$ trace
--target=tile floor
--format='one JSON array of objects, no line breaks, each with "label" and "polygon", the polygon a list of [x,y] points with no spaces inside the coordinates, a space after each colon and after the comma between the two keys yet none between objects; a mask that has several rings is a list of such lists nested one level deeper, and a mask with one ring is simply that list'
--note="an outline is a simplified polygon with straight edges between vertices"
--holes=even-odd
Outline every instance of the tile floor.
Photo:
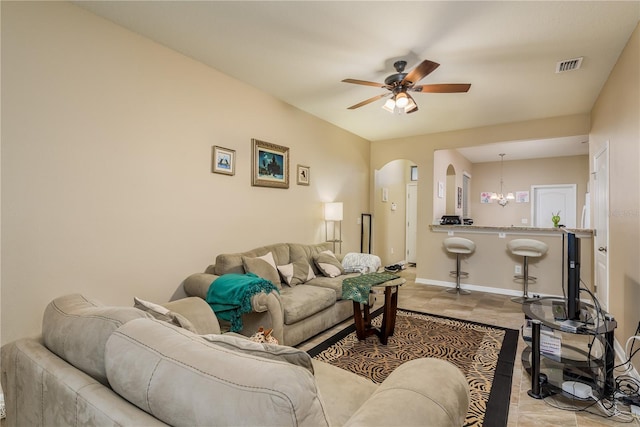
[{"label": "tile floor", "polygon": [[[398,306],[402,308],[463,319],[515,329],[520,329],[524,321],[521,305],[512,302],[508,296],[473,291],[470,295],[447,294],[445,288],[415,283],[415,268],[410,267],[400,273],[408,282],[400,288]],[[636,420],[630,423],[625,423],[612,418],[605,418],[587,413],[556,409],[543,400],[537,400],[527,396],[527,391],[531,389],[529,375],[523,370],[520,355],[526,344],[520,337],[519,341],[513,377],[508,423],[509,427],[541,427],[552,426],[575,427],[614,426],[640,426],[640,422]],[[297,347],[308,350],[352,322],[348,320]]]}]

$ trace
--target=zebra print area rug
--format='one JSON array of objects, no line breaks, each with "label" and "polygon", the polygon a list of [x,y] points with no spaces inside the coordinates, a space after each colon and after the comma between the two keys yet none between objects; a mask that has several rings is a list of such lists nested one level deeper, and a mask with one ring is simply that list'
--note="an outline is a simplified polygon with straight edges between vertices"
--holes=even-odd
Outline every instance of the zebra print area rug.
[{"label": "zebra print area rug", "polygon": [[[358,342],[353,324],[307,352],[313,357],[369,379],[380,384],[398,366],[404,362],[423,357],[434,357],[446,360],[460,368],[468,380],[470,389],[470,406],[464,426],[506,426],[509,406],[513,370],[519,331],[467,321],[398,309],[394,335],[390,337],[387,346],[380,344],[377,335]],[[381,321],[380,309],[373,313],[375,317],[372,323],[379,328]]]}]

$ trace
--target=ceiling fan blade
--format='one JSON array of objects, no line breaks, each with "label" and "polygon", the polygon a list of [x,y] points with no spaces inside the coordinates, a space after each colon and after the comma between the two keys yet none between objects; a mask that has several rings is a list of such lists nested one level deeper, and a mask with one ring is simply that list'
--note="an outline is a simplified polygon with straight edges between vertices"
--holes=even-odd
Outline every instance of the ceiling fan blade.
[{"label": "ceiling fan blade", "polygon": [[416,92],[431,93],[453,93],[468,92],[470,88],[471,84],[426,84],[428,85],[415,86],[409,89]]},{"label": "ceiling fan blade", "polygon": [[370,86],[385,88],[388,86],[386,84],[360,80],[354,79],[345,79],[341,81],[343,82]]},{"label": "ceiling fan blade", "polygon": [[347,108],[349,109],[355,109],[373,102],[377,100],[390,95],[389,93],[384,93],[386,94],[381,94],[373,97],[361,102],[351,106]]},{"label": "ceiling fan blade", "polygon": [[440,64],[427,60],[425,60],[408,73],[402,81],[402,85],[411,85],[416,83],[429,74],[435,70]]}]

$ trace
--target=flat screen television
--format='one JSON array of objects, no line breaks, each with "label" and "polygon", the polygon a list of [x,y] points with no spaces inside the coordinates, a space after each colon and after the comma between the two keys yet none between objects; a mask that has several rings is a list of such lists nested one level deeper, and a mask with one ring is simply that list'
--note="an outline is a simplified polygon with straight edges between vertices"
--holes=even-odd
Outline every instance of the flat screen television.
[{"label": "flat screen television", "polygon": [[567,288],[567,318],[571,320],[580,320],[580,240],[574,233],[566,232]]}]

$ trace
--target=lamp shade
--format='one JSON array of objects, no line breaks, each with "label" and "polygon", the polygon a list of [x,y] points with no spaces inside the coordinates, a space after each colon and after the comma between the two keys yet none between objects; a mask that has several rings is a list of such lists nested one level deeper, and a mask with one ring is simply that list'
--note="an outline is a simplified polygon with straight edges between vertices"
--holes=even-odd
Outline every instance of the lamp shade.
[{"label": "lamp shade", "polygon": [[324,219],[327,221],[343,221],[343,202],[332,202],[330,203],[325,203],[324,208]]},{"label": "lamp shade", "polygon": [[396,107],[404,109],[409,104],[409,100],[406,93],[402,92],[401,92],[396,95],[395,103],[396,102]]},{"label": "lamp shade", "polygon": [[393,98],[389,98],[382,107],[384,109],[392,113],[395,111],[395,101]]}]

